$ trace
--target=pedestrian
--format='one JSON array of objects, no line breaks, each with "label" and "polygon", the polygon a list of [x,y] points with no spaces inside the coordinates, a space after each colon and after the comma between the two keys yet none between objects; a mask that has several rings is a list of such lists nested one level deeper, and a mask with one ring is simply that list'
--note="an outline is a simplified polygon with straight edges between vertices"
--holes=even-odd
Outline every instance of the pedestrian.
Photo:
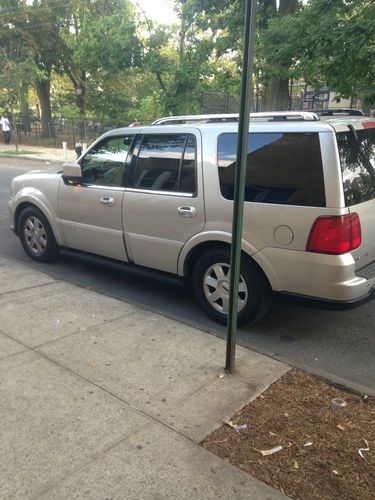
[{"label": "pedestrian", "polygon": [[135,119],[134,119],[130,125],[129,126],[129,127],[133,127],[140,126],[141,124],[141,123],[137,118]]},{"label": "pedestrian", "polygon": [[0,121],[0,122],[2,129],[4,141],[5,144],[9,144],[10,142],[10,126],[9,119],[4,115],[2,115]]}]

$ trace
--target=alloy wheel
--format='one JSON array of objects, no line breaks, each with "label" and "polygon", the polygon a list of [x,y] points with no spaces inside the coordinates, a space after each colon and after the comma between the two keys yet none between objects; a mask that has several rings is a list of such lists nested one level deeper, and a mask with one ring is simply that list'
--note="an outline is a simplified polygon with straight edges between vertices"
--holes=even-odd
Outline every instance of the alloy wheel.
[{"label": "alloy wheel", "polygon": [[47,234],[46,229],[41,221],[35,216],[30,216],[25,220],[24,225],[24,234],[26,243],[32,254],[38,257],[42,256],[46,250],[47,244]]},{"label": "alloy wheel", "polygon": [[[226,263],[216,263],[208,268],[203,278],[203,286],[205,297],[212,307],[221,313],[228,314],[229,310],[229,296],[230,266]],[[245,281],[240,274],[238,293],[238,312],[240,312],[246,305],[248,298],[248,289]]]}]

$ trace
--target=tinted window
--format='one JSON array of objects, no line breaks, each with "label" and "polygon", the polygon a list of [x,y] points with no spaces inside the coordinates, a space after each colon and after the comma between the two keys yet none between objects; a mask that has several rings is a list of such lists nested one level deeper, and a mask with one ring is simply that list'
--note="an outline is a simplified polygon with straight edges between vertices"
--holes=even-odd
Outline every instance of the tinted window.
[{"label": "tinted window", "polygon": [[129,147],[132,141],[132,136],[119,136],[105,139],[92,148],[83,158],[81,162],[82,172],[83,177],[82,182],[87,184],[91,184],[105,186],[113,186],[118,187],[122,185],[122,180],[125,161]]},{"label": "tinted window", "polygon": [[189,193],[195,193],[196,187],[195,175],[196,169],[196,150],[195,137],[189,134],[187,138],[181,169],[179,188],[179,191]]},{"label": "tinted window", "polygon": [[[310,206],[325,206],[325,196],[322,164],[318,134],[290,133],[251,133],[249,137],[249,143],[247,161],[245,200],[250,201],[267,203]],[[234,187],[235,162],[237,143],[237,134],[224,134],[219,137],[218,146],[218,159],[220,186],[222,195],[228,199],[233,199]]]},{"label": "tinted window", "polygon": [[195,163],[196,153],[195,140],[194,136],[183,134],[173,135],[147,135],[143,137],[136,165],[133,184],[135,188],[139,188],[162,191],[195,192]]},{"label": "tinted window", "polygon": [[349,206],[370,200],[375,198],[375,127],[354,132],[337,133],[337,140],[343,176],[344,193],[346,206]]}]

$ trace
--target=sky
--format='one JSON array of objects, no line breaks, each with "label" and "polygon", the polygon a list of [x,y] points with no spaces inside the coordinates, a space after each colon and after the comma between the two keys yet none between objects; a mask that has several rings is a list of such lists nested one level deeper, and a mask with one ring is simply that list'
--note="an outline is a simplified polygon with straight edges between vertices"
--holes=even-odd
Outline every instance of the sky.
[{"label": "sky", "polygon": [[145,12],[148,18],[152,20],[157,21],[161,23],[168,24],[176,23],[178,19],[173,9],[173,0],[132,0],[134,4],[139,4]]}]

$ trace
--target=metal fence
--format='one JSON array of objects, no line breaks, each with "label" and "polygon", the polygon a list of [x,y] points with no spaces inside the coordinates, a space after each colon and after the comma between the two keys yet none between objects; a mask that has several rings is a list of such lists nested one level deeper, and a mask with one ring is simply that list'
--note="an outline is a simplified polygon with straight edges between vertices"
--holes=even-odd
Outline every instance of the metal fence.
[{"label": "metal fence", "polygon": [[[40,121],[33,120],[29,130],[25,130],[20,117],[16,117],[17,131],[20,143],[34,145],[48,145],[60,148],[62,141],[67,141],[69,148],[73,148],[77,142],[90,143],[103,133],[114,128],[128,125],[128,123],[120,123],[114,120],[106,120],[95,118],[87,118],[83,119],[59,117],[52,120],[51,129],[48,137],[42,137],[42,129]],[[200,109],[195,105],[194,112],[204,114],[229,113],[239,113],[240,98],[224,92],[202,92],[195,95],[194,101]],[[311,90],[304,84],[294,84],[290,86],[288,109],[294,110],[324,108],[329,104],[330,89]],[[251,105],[251,111],[256,112],[262,111],[262,100],[261,89],[255,89]],[[361,102],[357,100],[352,100],[349,107],[361,107]]]},{"label": "metal fence", "polygon": [[[202,114],[236,113],[239,113],[240,102],[240,98],[229,94],[230,93],[208,92],[200,92],[200,105]],[[251,111],[257,112],[262,110],[262,98],[259,91],[256,89],[251,104]]]},{"label": "metal fence", "polygon": [[42,127],[40,121],[33,121],[27,131],[19,118],[17,121],[17,133],[21,142],[25,144],[38,145],[42,144],[60,147],[62,142],[65,141],[68,143],[68,147],[73,147],[78,142],[91,142],[106,131],[121,126],[126,126],[122,123],[110,122],[91,118],[79,119],[65,118],[59,117],[52,120],[50,129],[46,137],[42,137]]}]

